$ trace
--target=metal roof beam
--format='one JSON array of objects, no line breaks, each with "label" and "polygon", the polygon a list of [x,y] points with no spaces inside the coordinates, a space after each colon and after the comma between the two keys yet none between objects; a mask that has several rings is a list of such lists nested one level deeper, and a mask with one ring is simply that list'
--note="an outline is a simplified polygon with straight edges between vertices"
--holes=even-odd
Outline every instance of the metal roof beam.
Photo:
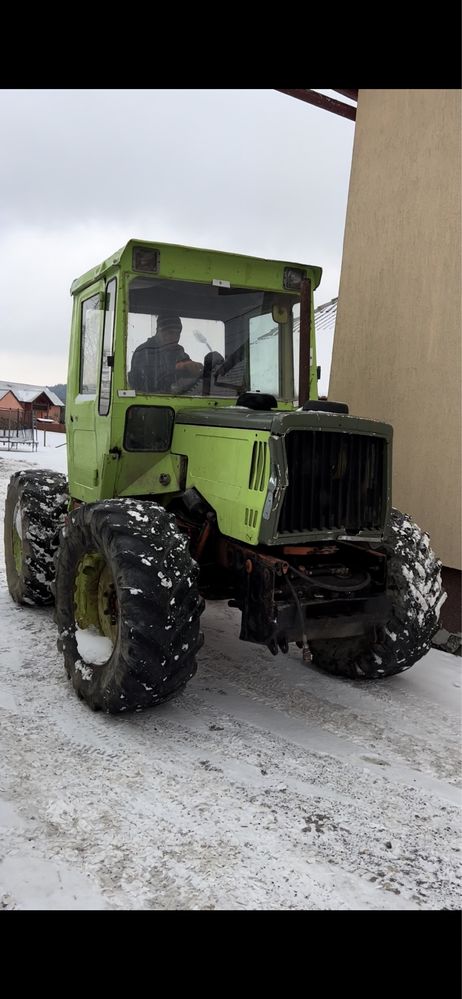
[{"label": "metal roof beam", "polygon": [[290,89],[274,88],[279,92],[283,93],[342,116],[354,121],[356,120],[356,108],[351,105],[348,105],[327,96],[320,94],[316,91],[307,89]]},{"label": "metal roof beam", "polygon": [[358,89],[340,89],[332,88],[335,92],[340,94],[356,102],[358,101]]}]

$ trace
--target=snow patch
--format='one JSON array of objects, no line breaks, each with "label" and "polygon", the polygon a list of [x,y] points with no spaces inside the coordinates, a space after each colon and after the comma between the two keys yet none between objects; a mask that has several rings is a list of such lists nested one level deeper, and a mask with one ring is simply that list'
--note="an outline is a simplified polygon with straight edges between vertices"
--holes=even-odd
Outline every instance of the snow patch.
[{"label": "snow patch", "polygon": [[[85,663],[93,665],[101,665],[107,662],[113,652],[114,647],[112,641],[108,638],[99,634],[94,626],[90,626],[89,628],[85,629],[76,628],[76,639],[79,654]],[[91,679],[91,671],[89,676],[84,676],[84,679]]]},{"label": "snow patch", "polygon": [[130,516],[134,519],[140,522],[148,522],[148,518],[145,514],[144,516],[140,514],[137,510],[132,509],[130,512]]},{"label": "snow patch", "polygon": [[14,516],[14,521],[16,530],[19,536],[22,537],[22,519],[20,503],[18,502],[15,509]]},{"label": "snow patch", "polygon": [[75,667],[76,671],[81,673],[83,679],[88,681],[92,679],[92,671],[80,660],[76,660]]},{"label": "snow patch", "polygon": [[438,620],[440,614],[441,608],[445,602],[447,598],[448,594],[444,591],[441,595],[439,600],[435,608],[435,613]]}]

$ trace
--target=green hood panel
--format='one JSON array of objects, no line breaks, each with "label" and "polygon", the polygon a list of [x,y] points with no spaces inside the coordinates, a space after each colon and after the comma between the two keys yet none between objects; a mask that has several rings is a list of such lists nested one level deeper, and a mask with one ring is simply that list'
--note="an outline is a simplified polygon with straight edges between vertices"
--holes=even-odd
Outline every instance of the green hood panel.
[{"label": "green hood panel", "polygon": [[291,429],[320,429],[342,431],[349,433],[362,433],[382,436],[391,442],[392,436],[392,426],[378,421],[359,418],[343,414],[319,412],[293,411],[260,411],[250,410],[245,407],[230,406],[225,408],[207,409],[190,409],[177,412],[175,423],[206,427],[262,431],[266,431],[275,436],[281,436]]}]

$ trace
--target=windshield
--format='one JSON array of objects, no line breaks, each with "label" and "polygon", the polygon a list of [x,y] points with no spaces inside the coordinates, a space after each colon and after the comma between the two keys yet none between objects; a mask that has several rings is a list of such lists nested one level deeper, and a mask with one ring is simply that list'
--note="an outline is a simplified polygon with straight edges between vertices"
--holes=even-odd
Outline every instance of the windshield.
[{"label": "windshield", "polygon": [[[234,397],[248,390],[270,393],[278,399],[293,401],[292,307],[299,301],[298,296],[280,292],[268,292],[181,281],[133,278],[129,286],[126,369],[128,386],[139,393],[158,394]],[[283,322],[276,321],[273,316],[282,317]]]}]

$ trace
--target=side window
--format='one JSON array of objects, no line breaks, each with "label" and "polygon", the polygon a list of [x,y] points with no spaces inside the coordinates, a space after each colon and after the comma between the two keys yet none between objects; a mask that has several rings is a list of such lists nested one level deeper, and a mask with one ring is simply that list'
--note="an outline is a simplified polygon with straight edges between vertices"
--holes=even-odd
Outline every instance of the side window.
[{"label": "side window", "polygon": [[250,336],[250,387],[252,391],[262,391],[279,397],[279,328],[272,318],[271,313],[252,317],[249,324]]},{"label": "side window", "polygon": [[82,302],[81,325],[81,348],[79,394],[96,395],[97,374],[99,355],[99,345],[101,321],[101,298],[99,292]]},{"label": "side window", "polygon": [[116,279],[114,278],[107,284],[104,318],[102,360],[101,369],[99,403],[99,414],[103,416],[108,414],[110,406],[112,374],[113,368],[113,341],[115,314],[116,294]]},{"label": "side window", "polygon": [[299,396],[299,365],[300,343],[300,305],[298,302],[293,309],[293,353],[294,375],[294,403],[298,406]]}]

